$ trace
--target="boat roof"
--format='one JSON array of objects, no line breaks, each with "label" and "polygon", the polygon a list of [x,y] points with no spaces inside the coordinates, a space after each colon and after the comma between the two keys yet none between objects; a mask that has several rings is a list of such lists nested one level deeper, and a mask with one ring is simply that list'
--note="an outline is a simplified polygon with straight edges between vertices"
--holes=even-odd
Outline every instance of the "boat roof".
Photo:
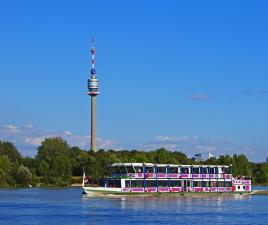
[{"label": "boat roof", "polygon": [[173,167],[191,167],[195,168],[206,167],[212,168],[217,167],[223,167],[227,168],[230,166],[222,165],[187,165],[179,164],[181,165],[171,164],[161,164],[145,163],[115,163],[111,164],[108,164],[108,167],[126,166],[143,167],[145,165],[147,167],[155,167],[153,166],[162,167],[168,167],[166,166]]}]

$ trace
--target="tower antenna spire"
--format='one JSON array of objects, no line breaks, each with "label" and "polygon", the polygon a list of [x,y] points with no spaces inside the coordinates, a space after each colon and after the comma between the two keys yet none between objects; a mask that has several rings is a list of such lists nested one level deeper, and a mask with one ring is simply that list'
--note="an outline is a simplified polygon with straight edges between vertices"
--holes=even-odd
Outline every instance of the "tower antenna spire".
[{"label": "tower antenna spire", "polygon": [[91,50],[92,58],[92,63],[91,61],[92,65],[92,69],[94,69],[95,65],[95,60],[94,59],[95,55],[94,42],[94,38],[93,36],[91,42],[92,46]]}]

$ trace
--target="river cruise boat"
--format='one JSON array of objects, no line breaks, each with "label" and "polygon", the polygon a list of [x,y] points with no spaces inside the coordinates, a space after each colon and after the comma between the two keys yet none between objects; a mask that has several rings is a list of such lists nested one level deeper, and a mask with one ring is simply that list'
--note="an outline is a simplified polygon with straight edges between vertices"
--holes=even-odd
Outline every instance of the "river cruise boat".
[{"label": "river cruise boat", "polygon": [[216,193],[236,193],[251,192],[251,180],[244,177],[237,178],[232,176],[232,166],[218,165],[181,165],[163,164],[141,163],[116,163],[108,165],[111,172],[110,176],[100,180],[100,187],[89,186],[87,178],[84,173],[82,186],[85,194],[93,195],[106,194],[136,194],[159,193],[179,193],[190,192],[195,193],[202,192],[207,193],[211,192]]}]

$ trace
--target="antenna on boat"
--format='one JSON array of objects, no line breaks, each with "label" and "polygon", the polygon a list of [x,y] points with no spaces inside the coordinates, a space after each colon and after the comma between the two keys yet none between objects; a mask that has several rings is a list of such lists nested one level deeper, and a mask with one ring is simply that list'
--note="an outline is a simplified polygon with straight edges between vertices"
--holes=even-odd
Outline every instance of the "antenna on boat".
[{"label": "antenna on boat", "polygon": [[82,185],[82,187],[84,187],[85,181],[85,171],[83,174]]}]

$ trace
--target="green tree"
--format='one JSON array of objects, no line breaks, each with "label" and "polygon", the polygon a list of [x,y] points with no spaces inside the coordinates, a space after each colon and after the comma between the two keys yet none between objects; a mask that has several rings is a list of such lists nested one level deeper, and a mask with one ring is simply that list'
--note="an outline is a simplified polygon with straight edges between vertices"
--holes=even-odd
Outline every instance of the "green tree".
[{"label": "green tree", "polygon": [[37,165],[39,165],[38,170],[39,175],[43,175],[47,179],[45,179],[47,183],[64,185],[68,184],[71,180],[72,171],[72,167],[70,157],[70,148],[67,142],[60,137],[54,137],[52,138],[47,138],[43,141],[38,149],[38,152],[36,156]]},{"label": "green tree", "polygon": [[225,155],[220,155],[218,159],[217,160],[217,164],[222,165],[230,165],[231,163],[232,158],[228,155],[223,156]]},{"label": "green tree", "polygon": [[156,163],[169,163],[171,161],[170,152],[168,151],[164,148],[161,148],[157,150],[156,151],[155,159]]},{"label": "green tree", "polygon": [[22,164],[27,167],[30,171],[31,173],[35,174],[36,170],[35,168],[36,166],[36,162],[34,158],[28,157],[23,157],[22,160]]},{"label": "green tree", "polygon": [[4,186],[8,185],[8,184],[10,180],[11,168],[11,164],[8,157],[7,156],[3,156],[1,157],[0,158],[0,186]]},{"label": "green tree", "polygon": [[19,167],[16,175],[16,179],[17,183],[19,186],[23,186],[26,187],[30,185],[32,180],[32,173],[30,172],[28,168],[22,165],[19,166],[21,167]]},{"label": "green tree", "polygon": [[259,181],[260,183],[264,184],[268,184],[268,163],[265,163],[261,164],[260,168]]},{"label": "green tree", "polygon": [[50,174],[49,165],[45,160],[42,160],[39,166],[38,170],[41,176],[49,177]]},{"label": "green tree", "polygon": [[207,159],[205,163],[205,164],[212,165],[216,165],[217,163],[217,159],[214,157],[210,157],[212,158]]},{"label": "green tree", "polygon": [[242,175],[251,176],[251,170],[250,165],[247,158],[244,154],[241,154],[237,156],[236,159],[237,173],[238,175]]},{"label": "green tree", "polygon": [[82,176],[87,166],[88,160],[89,160],[89,156],[88,152],[84,151],[77,147],[74,147],[70,149],[70,158],[72,166],[72,174],[75,176]]},{"label": "green tree", "polygon": [[21,155],[14,145],[13,143],[6,141],[0,141],[0,157],[6,155],[8,157],[11,162],[16,162],[14,161],[21,162]]},{"label": "green tree", "polygon": [[44,160],[48,162],[52,162],[52,159],[60,155],[69,155],[69,150],[70,148],[67,142],[60,137],[53,137],[51,138],[46,138],[41,144],[38,149],[38,152],[36,156],[36,160],[42,162],[40,161]]},{"label": "green tree", "polygon": [[172,158],[176,160],[175,161],[174,163],[181,164],[187,164],[189,160],[188,161],[187,155],[183,153],[178,151],[174,151],[172,154]]},{"label": "green tree", "polygon": [[60,181],[69,182],[72,174],[71,164],[69,159],[67,156],[61,155],[59,156],[58,156],[54,159],[53,159],[51,168],[50,173],[50,174],[52,177],[56,177],[60,179]]}]

